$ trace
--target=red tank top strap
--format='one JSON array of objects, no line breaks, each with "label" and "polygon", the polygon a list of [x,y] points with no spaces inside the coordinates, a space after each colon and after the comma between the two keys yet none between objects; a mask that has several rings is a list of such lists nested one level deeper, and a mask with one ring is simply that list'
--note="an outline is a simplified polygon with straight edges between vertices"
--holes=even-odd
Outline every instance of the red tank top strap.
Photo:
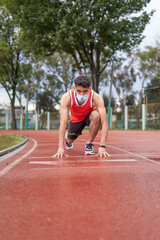
[{"label": "red tank top strap", "polygon": [[71,103],[70,101],[71,107],[73,106],[74,96],[74,88],[73,88],[72,89],[71,88],[69,92],[70,98]]}]

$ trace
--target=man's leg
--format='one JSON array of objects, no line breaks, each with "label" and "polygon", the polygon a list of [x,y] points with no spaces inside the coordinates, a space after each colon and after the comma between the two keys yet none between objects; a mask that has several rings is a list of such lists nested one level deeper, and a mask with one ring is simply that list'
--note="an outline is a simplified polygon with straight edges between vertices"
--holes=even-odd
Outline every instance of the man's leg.
[{"label": "man's leg", "polygon": [[94,144],[92,143],[96,136],[99,130],[100,126],[100,116],[98,111],[97,110],[93,110],[90,115],[89,118],[90,123],[89,126],[89,138],[85,145],[85,155],[93,155],[94,153]]},{"label": "man's leg", "polygon": [[68,136],[68,130],[65,135],[65,142],[66,140],[68,144],[74,143],[73,142],[77,139],[69,139]]},{"label": "man's leg", "polygon": [[92,143],[96,136],[100,128],[100,123],[101,123],[100,119],[100,115],[98,111],[97,110],[93,110],[95,111],[92,111],[89,117],[90,122],[89,129],[89,137],[88,142]]},{"label": "man's leg", "polygon": [[73,143],[77,138],[78,136],[82,134],[82,131],[85,126],[85,125],[84,121],[80,121],[82,122],[69,123],[68,130],[68,132],[66,132],[65,137],[65,142],[66,140],[69,145]]}]

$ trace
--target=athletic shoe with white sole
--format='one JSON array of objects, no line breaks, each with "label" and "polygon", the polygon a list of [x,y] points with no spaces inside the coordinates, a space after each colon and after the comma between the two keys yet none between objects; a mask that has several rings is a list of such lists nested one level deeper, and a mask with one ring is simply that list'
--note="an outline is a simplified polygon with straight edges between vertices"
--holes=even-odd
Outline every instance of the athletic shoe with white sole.
[{"label": "athletic shoe with white sole", "polygon": [[70,144],[69,145],[65,139],[65,145],[66,149],[72,149],[73,148],[73,144],[72,143]]},{"label": "athletic shoe with white sole", "polygon": [[86,143],[85,146],[85,155],[94,155],[94,144],[90,143]]}]

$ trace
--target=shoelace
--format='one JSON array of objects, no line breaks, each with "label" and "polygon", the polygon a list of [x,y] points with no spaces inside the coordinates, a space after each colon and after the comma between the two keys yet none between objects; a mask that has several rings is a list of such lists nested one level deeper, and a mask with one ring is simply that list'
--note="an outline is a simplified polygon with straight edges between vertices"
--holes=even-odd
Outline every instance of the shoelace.
[{"label": "shoelace", "polygon": [[92,149],[93,145],[92,143],[87,143],[86,146],[87,147],[85,148]]}]

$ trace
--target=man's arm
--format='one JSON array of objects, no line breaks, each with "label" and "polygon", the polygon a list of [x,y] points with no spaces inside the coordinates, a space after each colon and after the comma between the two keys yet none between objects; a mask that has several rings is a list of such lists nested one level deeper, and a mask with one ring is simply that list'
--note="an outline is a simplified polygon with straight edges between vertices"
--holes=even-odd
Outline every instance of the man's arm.
[{"label": "man's arm", "polygon": [[[103,98],[98,94],[94,92],[93,102],[94,104],[98,109],[100,116],[102,126],[101,135],[100,145],[105,146],[106,146],[106,142],[108,134],[108,129],[109,129],[108,125],[108,121],[106,113],[106,110],[104,104]],[[107,153],[105,148],[101,147],[99,147],[98,152],[101,157],[105,156],[109,156],[109,154]]]},{"label": "man's arm", "polygon": [[52,156],[55,157],[63,157],[64,153],[64,140],[66,128],[68,116],[68,107],[70,103],[70,99],[69,94],[68,92],[64,94],[61,99],[60,114],[60,120],[59,137],[59,145],[57,153],[54,155]]}]

